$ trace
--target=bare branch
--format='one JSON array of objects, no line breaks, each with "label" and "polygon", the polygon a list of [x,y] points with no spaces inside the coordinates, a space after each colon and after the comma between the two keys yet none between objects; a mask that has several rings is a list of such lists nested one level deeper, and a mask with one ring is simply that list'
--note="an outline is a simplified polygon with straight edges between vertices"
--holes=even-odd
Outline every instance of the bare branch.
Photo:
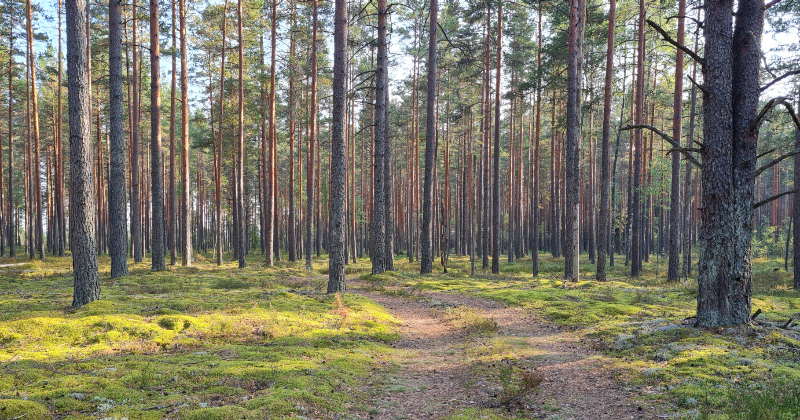
[{"label": "bare branch", "polygon": [[795,155],[800,153],[800,149],[796,149],[793,151],[785,154],[778,157],[763,165],[754,173],[754,177],[758,176],[766,170],[776,164],[787,158]]},{"label": "bare branch", "polygon": [[619,129],[622,131],[634,129],[647,129],[653,132],[658,135],[669,143],[676,148],[678,152],[682,153],[686,158],[688,160],[697,166],[701,167],[700,163],[695,157],[690,154],[690,150],[681,147],[679,143],[677,142],[671,137],[657,128],[651,125],[643,124],[638,124],[634,125],[628,125]]},{"label": "bare branch", "polygon": [[754,204],[753,209],[755,209],[761,206],[769,203],[783,196],[794,193],[798,191],[798,189],[793,189],[795,190],[786,191],[758,202]]},{"label": "bare branch", "polygon": [[767,89],[773,85],[790,76],[800,74],[800,69],[788,72],[780,76],[775,78],[771,81],[765,85],[760,88],[762,92]]},{"label": "bare branch", "polygon": [[771,149],[758,155],[756,158],[756,159],[760,159],[760,158],[772,153],[773,152],[778,149],[772,148],[774,149]]},{"label": "bare branch", "polygon": [[703,65],[705,61],[698,54],[687,47],[683,45],[672,39],[668,33],[656,23],[649,19],[645,21],[658,32],[662,35],[663,39],[677,48],[680,49],[700,64]]},{"label": "bare branch", "polygon": [[707,91],[702,84],[699,83],[692,78],[692,76],[687,75],[687,76],[692,83],[705,94],[709,93]]}]

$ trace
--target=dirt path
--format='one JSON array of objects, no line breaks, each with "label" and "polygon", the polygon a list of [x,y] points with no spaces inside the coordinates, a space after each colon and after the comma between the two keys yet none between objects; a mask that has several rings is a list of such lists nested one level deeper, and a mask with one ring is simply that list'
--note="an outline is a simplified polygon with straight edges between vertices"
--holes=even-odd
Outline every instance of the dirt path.
[{"label": "dirt path", "polygon": [[[543,379],[539,386],[514,400],[512,413],[525,418],[562,419],[656,419],[655,409],[635,402],[636,394],[626,391],[613,376],[613,369],[606,360],[584,346],[577,337],[516,308],[507,308],[496,302],[449,293],[418,293],[413,297],[401,297],[368,291],[365,282],[354,280],[348,282],[353,292],[362,294],[379,303],[402,322],[401,339],[393,345],[405,352],[399,365],[378,375],[367,385],[372,395],[365,418],[374,419],[436,419],[471,407],[477,412],[488,407],[500,407],[502,390],[497,378],[498,362],[490,356],[510,350],[504,345],[515,345],[527,355],[509,362],[517,366],[534,366]],[[448,315],[448,308],[466,310],[497,322],[497,332],[494,338],[465,333]]]}]

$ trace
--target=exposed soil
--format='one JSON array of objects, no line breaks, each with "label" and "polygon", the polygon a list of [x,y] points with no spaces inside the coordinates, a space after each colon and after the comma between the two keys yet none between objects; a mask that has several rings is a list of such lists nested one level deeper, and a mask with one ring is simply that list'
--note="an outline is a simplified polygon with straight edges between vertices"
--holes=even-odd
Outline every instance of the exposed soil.
[{"label": "exposed soil", "polygon": [[[575,335],[518,308],[509,308],[492,301],[450,293],[417,292],[413,297],[403,297],[370,291],[365,282],[354,279],[348,281],[351,291],[364,295],[382,305],[402,323],[399,340],[392,345],[405,351],[398,365],[379,371],[370,383],[364,385],[372,397],[362,418],[377,419],[437,419],[470,407],[480,410],[500,407],[508,410],[509,415],[525,418],[562,419],[657,419],[657,409],[635,401],[636,393],[625,389],[615,375],[612,363],[590,348]],[[531,346],[532,357],[511,362],[534,366],[543,379],[540,384],[509,403],[501,401],[502,386],[488,372],[493,370],[476,368],[483,362],[474,356],[465,356],[465,351],[472,346],[485,345],[488,338],[467,333],[449,320],[446,308],[467,308],[497,322],[497,334]]]}]

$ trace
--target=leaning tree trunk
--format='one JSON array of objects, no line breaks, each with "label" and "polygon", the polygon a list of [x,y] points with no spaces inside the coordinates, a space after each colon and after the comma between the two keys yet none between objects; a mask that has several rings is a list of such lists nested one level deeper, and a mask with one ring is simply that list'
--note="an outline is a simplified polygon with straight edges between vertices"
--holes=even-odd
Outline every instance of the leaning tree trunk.
[{"label": "leaning tree trunk", "polygon": [[111,260],[111,279],[126,275],[128,271],[127,262],[127,229],[125,217],[125,166],[123,97],[122,78],[122,9],[121,0],[109,0],[109,89],[110,113],[109,152],[110,156],[109,173],[109,222],[110,226],[109,245],[109,253]]},{"label": "leaning tree trunk", "polygon": [[151,218],[152,222],[151,229],[151,251],[152,271],[162,271],[166,268],[164,262],[163,185],[161,131],[161,93],[159,29],[159,19],[158,0],[150,0],[150,40],[151,72],[151,137],[150,141],[151,185]]},{"label": "leaning tree trunk", "polygon": [[584,9],[583,0],[571,0],[569,16],[567,83],[567,129],[565,145],[566,169],[565,247],[565,279],[575,282],[579,281],[579,263],[580,249],[579,245],[580,213],[580,151],[581,129],[581,80]]},{"label": "leaning tree trunk", "polygon": [[436,135],[436,114],[435,110],[436,104],[437,68],[436,64],[437,50],[437,22],[438,4],[437,0],[430,0],[430,18],[428,56],[426,127],[425,168],[423,187],[423,201],[421,235],[420,239],[421,261],[420,274],[426,274],[432,272],[433,252],[432,224],[433,212],[433,175],[435,163]]},{"label": "leaning tree trunk", "polygon": [[601,181],[600,190],[600,205],[598,231],[597,263],[596,280],[601,281],[606,281],[606,257],[609,240],[608,236],[610,232],[609,203],[610,175],[610,129],[611,105],[613,82],[613,64],[616,9],[616,0],[610,0],[607,45],[604,94],[604,104],[602,134]]},{"label": "leaning tree trunk", "polygon": [[[678,281],[680,276],[680,234],[681,230],[680,187],[680,158],[679,153],[673,151],[672,156],[670,206],[669,249],[667,281]],[[683,79],[684,51],[678,48],[676,52],[674,97],[673,110],[673,122],[672,138],[679,143],[681,138],[682,118]],[[683,46],[684,40],[684,27],[686,8],[686,0],[679,0],[678,22],[677,29],[677,42]]]},{"label": "leaning tree trunk", "polygon": [[345,151],[344,124],[346,97],[345,86],[347,51],[346,47],[348,22],[346,0],[335,0],[334,43],[333,84],[333,101],[330,156],[331,156],[329,216],[329,234],[327,239],[329,255],[329,275],[327,293],[346,292],[344,270],[346,262],[345,237],[345,208],[346,158]]},{"label": "leaning tree trunk", "polygon": [[74,284],[73,307],[79,307],[100,298],[100,292],[96,246],[96,218],[94,200],[93,150],[90,129],[91,125],[89,75],[85,12],[86,4],[84,0],[66,0],[68,84],[68,98],[70,142],[70,247],[73,259]]}]

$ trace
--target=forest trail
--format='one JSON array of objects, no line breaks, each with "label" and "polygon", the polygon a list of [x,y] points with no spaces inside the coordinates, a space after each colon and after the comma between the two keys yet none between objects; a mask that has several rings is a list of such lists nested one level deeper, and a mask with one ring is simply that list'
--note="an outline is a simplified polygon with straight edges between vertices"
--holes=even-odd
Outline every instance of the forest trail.
[{"label": "forest trail", "polygon": [[[413,294],[375,292],[367,282],[349,278],[350,291],[366,296],[383,306],[401,322],[400,339],[392,345],[405,353],[400,362],[379,371],[367,386],[371,395],[365,418],[381,420],[406,419],[439,419],[466,409],[468,413],[464,418],[478,416],[484,408],[510,407],[509,415],[546,419],[650,419],[658,417],[656,409],[635,401],[636,393],[625,390],[622,384],[614,378],[614,369],[610,362],[584,345],[577,336],[518,308],[510,308],[493,301],[449,293],[417,292]],[[522,371],[529,371],[533,366],[543,380],[536,388],[502,402],[504,394],[498,375],[504,363],[510,364]],[[454,320],[453,313],[468,313],[496,323],[496,335],[476,335]],[[498,361],[497,354],[511,354],[524,355]]]}]

